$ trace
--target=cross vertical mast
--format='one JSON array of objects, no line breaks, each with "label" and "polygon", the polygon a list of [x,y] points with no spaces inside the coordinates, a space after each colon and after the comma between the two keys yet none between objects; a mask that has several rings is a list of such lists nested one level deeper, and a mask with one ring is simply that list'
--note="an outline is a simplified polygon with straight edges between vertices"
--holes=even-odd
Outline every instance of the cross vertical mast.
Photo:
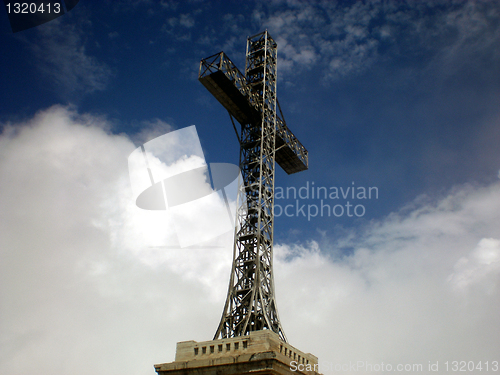
[{"label": "cross vertical mast", "polygon": [[224,338],[248,334],[250,331],[270,329],[279,334],[282,341],[286,339],[279,320],[276,306],[272,273],[273,222],[275,158],[276,117],[276,69],[277,45],[266,31],[248,39],[247,44],[246,65],[245,74],[247,83],[254,94],[261,115],[260,122],[243,123],[241,132],[240,167],[243,180],[242,189],[246,195],[240,202],[237,218],[237,229],[235,234],[234,257],[228,294],[222,318],[214,338],[220,337]]},{"label": "cross vertical mast", "polygon": [[277,44],[266,31],[248,38],[247,45],[245,76],[240,72],[223,52],[209,57],[201,61],[199,79],[203,84],[241,125],[240,146],[240,168],[243,180],[239,188],[237,218],[233,251],[233,261],[228,292],[221,320],[216,332],[214,339],[246,335],[253,331],[268,329],[278,334],[281,340],[287,341],[279,319],[274,290],[273,265],[274,181],[276,161],[289,174],[308,169],[308,156],[307,151],[288,128],[281,113],[277,116]]}]

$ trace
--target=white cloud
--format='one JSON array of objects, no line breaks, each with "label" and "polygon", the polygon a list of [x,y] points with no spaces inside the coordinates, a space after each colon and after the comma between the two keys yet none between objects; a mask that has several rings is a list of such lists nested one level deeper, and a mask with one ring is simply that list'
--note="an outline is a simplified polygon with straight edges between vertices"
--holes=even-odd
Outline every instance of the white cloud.
[{"label": "white cloud", "polygon": [[[145,246],[140,237],[134,235],[134,217],[127,170],[127,157],[135,147],[127,137],[108,134],[106,121],[61,107],[51,107],[24,123],[7,126],[0,138],[0,209],[2,213],[0,224],[0,296],[0,337],[2,348],[0,355],[0,372],[12,375],[25,373],[26,368],[34,368],[38,374],[70,373],[77,374],[152,374],[154,363],[173,361],[176,341],[210,339],[215,331],[222,309],[228,281],[231,252],[231,236],[220,238],[220,247],[192,249],[155,248]],[[489,186],[467,186],[458,188],[442,199],[420,199],[400,212],[369,225],[361,231],[332,240],[330,247],[310,242],[307,246],[276,244],[275,271],[278,305],[284,329],[292,345],[316,355],[324,365],[362,361],[394,364],[440,362],[441,372],[446,360],[494,361],[500,350],[498,317],[500,288],[500,186],[498,182]],[[345,249],[351,249],[351,255],[340,256]]]},{"label": "white cloud", "polygon": [[[23,124],[7,126],[0,139],[0,180],[2,184],[0,207],[3,218],[0,222],[0,293],[2,297],[0,328],[2,351],[0,355],[0,372],[4,374],[23,374],[28,366],[40,374],[69,373],[123,373],[148,374],[154,371],[152,364],[173,359],[176,342],[189,337],[203,339],[213,334],[211,327],[216,325],[227,280],[224,273],[223,282],[211,282],[221,274],[216,262],[227,265],[230,261],[222,239],[221,247],[206,249],[188,249],[180,253],[178,249],[149,248],[131,233],[125,237],[128,229],[134,229],[130,211],[133,204],[127,168],[127,157],[135,147],[126,137],[107,134],[107,123],[95,117],[81,116],[66,108],[52,107]],[[219,304],[211,303],[212,285],[217,286]],[[211,326],[204,320],[202,310],[212,317]]]},{"label": "white cloud", "polygon": [[72,93],[89,93],[98,90],[104,90],[112,73],[110,68],[93,56],[89,55],[86,49],[83,27],[78,23],[66,23],[58,19],[37,27],[38,37],[29,44],[35,55],[37,62],[37,66],[53,86],[65,95]]},{"label": "white cloud", "polygon": [[[500,240],[489,238],[482,238],[477,246],[470,254],[459,259],[454,266],[454,272],[449,276],[448,281],[454,285],[458,289],[467,289],[475,284],[485,284],[485,279],[492,277],[491,284],[491,288],[496,288],[495,280],[500,270]],[[496,291],[493,289],[491,293]]]},{"label": "white cloud", "polygon": [[[302,349],[318,354],[324,373],[334,373],[328,366],[360,361],[376,364],[423,364],[425,372],[428,361],[440,362],[440,373],[444,373],[444,362],[452,358],[477,361],[493,361],[500,349],[500,344],[497,339],[500,327],[496,316],[500,306],[500,219],[497,214],[500,210],[500,183],[485,187],[466,187],[458,188],[445,197],[434,202],[423,199],[382,221],[374,222],[361,232],[332,241],[331,246],[336,251],[330,256],[314,242],[306,246],[276,246],[276,278],[278,302],[285,331],[292,343],[299,342]],[[350,256],[340,256],[342,249],[353,249]],[[360,368],[358,373],[378,373]]]},{"label": "white cloud", "polygon": [[[377,12],[371,4],[354,3],[351,7],[342,7],[337,4],[331,3],[292,2],[288,1],[284,10],[281,3],[274,4],[277,8],[264,13],[259,9],[255,9],[253,18],[259,21],[263,27],[268,28],[271,34],[280,36],[278,43],[280,62],[280,71],[288,73],[294,69],[311,68],[313,63],[318,62],[327,69],[325,75],[330,78],[344,75],[364,69],[371,64],[372,56],[376,54],[378,42],[368,30],[369,24]],[[269,14],[266,19],[265,13]],[[360,54],[361,49],[364,53]]]},{"label": "white cloud", "polygon": [[179,24],[187,28],[189,28],[193,27],[195,23],[193,18],[191,15],[187,14],[181,14],[179,18]]},{"label": "white cloud", "polygon": [[[500,55],[499,43],[500,29],[497,21],[500,10],[497,3],[471,1],[451,4],[447,2],[429,2],[371,1],[348,4],[328,1],[317,2],[291,1],[264,2],[254,10],[252,17],[262,28],[268,28],[271,34],[281,37],[278,43],[280,62],[280,71],[286,74],[306,68],[311,69],[311,63],[318,63],[322,71],[322,77],[331,80],[365,71],[383,57],[378,50],[382,47],[397,54],[430,53],[436,58],[435,64],[446,66],[445,71],[449,71],[450,65],[461,66],[463,59],[486,55],[498,59]],[[394,56],[385,51],[383,56]],[[309,58],[300,55],[306,52]]]},{"label": "white cloud", "polygon": [[162,27],[162,31],[163,31],[172,36],[173,36],[176,41],[185,42],[191,40],[191,33],[185,33],[186,29],[192,29],[195,25],[195,17],[201,13],[201,9],[197,9],[190,14],[181,14],[177,17],[169,17]]}]

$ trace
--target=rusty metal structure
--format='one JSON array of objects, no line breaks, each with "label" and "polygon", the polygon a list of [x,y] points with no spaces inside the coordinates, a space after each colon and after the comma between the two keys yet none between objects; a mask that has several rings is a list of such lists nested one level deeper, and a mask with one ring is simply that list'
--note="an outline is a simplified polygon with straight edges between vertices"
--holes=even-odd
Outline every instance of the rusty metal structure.
[{"label": "rusty metal structure", "polygon": [[[266,31],[247,38],[245,75],[244,76],[222,51],[200,61],[199,80],[228,111],[240,144],[240,166],[242,181],[239,188],[237,213],[233,252],[233,261],[227,297],[220,323],[213,340],[247,335],[252,331],[268,329],[274,331],[286,343],[286,338],[279,319],[274,289],[273,270],[273,238],[275,167],[276,162],[288,175],[308,169],[308,152],[289,129],[286,124],[277,99],[277,44]],[[233,118],[241,125],[240,132],[236,127]]]}]

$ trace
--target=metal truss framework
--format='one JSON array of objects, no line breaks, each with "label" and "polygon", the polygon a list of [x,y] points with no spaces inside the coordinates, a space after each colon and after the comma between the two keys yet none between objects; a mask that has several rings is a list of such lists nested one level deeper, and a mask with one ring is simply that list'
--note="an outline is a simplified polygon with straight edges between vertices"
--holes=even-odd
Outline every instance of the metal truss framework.
[{"label": "metal truss framework", "polygon": [[233,261],[228,292],[221,320],[214,338],[225,338],[246,335],[251,331],[269,329],[275,332],[286,342],[286,337],[280,324],[275,297],[272,267],[273,255],[274,189],[275,161],[289,174],[308,169],[308,156],[307,151],[287,127],[277,101],[276,91],[277,77],[277,44],[266,31],[248,38],[247,45],[245,76],[241,73],[226,55],[222,52],[202,60],[200,66],[199,79],[203,84],[241,125],[240,142],[240,168],[243,180],[239,189],[237,219],[233,252]]}]

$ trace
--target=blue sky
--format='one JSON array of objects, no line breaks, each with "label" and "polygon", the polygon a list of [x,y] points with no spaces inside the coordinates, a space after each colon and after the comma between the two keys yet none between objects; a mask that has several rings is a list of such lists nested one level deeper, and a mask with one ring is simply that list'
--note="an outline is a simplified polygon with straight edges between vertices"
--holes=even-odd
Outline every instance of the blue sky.
[{"label": "blue sky", "polygon": [[[196,80],[200,59],[223,49],[243,70],[246,38],[266,28],[279,43],[279,99],[290,127],[310,152],[310,171],[290,177],[278,172],[277,186],[304,186],[308,180],[319,186],[377,186],[380,198],[366,202],[365,220],[384,216],[422,194],[442,195],[454,185],[468,182],[487,183],[497,178],[499,157],[495,153],[499,79],[497,38],[498,10],[492,2],[456,3],[317,3],[291,2],[248,3],[186,2],[138,2],[85,3],[58,20],[22,33],[10,34],[8,22],[3,22],[4,68],[10,72],[2,76],[2,121],[29,116],[54,104],[73,104],[79,112],[105,116],[112,124],[111,132],[132,135],[140,131],[145,121],[163,120],[176,129],[196,124],[209,161],[238,162],[238,145],[225,111]],[[313,225],[303,224],[299,218],[277,221],[277,236],[284,236],[288,229],[300,228],[312,237],[316,228],[327,232],[335,225],[354,226],[357,220],[341,218],[315,219]]]},{"label": "blue sky", "polygon": [[[15,358],[42,366],[39,373],[65,373],[75,363],[96,359],[94,373],[125,373],[106,362],[123,361],[136,373],[153,373],[149,364],[172,361],[175,341],[211,339],[220,316],[229,276],[230,238],[223,240],[227,247],[207,252],[153,250],[135,237],[126,159],[136,146],[167,132],[195,125],[208,163],[238,163],[239,149],[227,112],[197,80],[200,59],[223,50],[243,71],[247,37],[267,29],[278,44],[278,97],[289,127],[309,151],[309,170],[289,176],[277,167],[276,185],[284,189],[311,186],[331,188],[376,187],[379,197],[365,200],[342,198],[323,202],[331,205],[362,204],[364,215],[305,217],[299,214],[275,218],[277,299],[284,329],[292,344],[335,364],[345,359],[373,361],[416,362],[459,360],[468,352],[473,361],[498,360],[500,261],[500,151],[500,5],[494,1],[248,1],[81,1],[71,12],[45,25],[12,34],[5,10],[0,17],[1,69],[0,78],[0,182],[2,275],[0,287],[6,303],[1,307],[4,354],[0,357],[1,373],[18,374]],[[319,199],[277,199],[279,205],[320,206]],[[75,336],[83,337],[78,353],[61,344]],[[119,336],[121,353],[102,354]],[[134,341],[142,346],[137,358],[126,354],[134,352]],[[470,346],[464,344],[464,337],[473,337]],[[160,331],[166,335],[160,339],[153,334]]]}]

